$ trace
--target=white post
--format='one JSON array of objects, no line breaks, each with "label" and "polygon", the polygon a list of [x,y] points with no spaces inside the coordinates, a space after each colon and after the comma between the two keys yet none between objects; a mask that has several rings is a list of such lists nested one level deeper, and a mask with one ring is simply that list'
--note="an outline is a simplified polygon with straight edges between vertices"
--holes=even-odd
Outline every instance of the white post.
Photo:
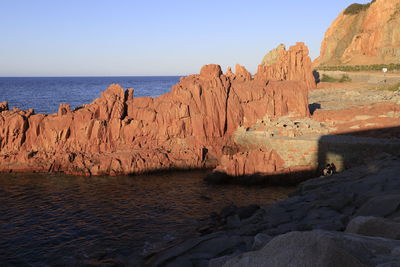
[{"label": "white post", "polygon": [[386,74],[388,70],[387,68],[382,68],[382,72],[384,73],[384,82],[386,85]]}]

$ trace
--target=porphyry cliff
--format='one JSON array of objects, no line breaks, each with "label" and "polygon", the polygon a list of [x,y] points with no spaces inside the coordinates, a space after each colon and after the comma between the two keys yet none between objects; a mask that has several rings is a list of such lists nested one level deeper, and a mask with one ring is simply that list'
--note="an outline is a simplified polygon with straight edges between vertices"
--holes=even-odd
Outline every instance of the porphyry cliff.
[{"label": "porphyry cliff", "polygon": [[298,42],[295,46],[291,46],[287,51],[284,45],[280,45],[275,49],[269,52],[264,58],[261,64],[258,66],[258,70],[255,76],[255,80],[296,80],[305,82],[308,88],[315,88],[316,84],[313,75],[310,71],[312,63],[308,56],[309,52],[307,47],[302,42]]},{"label": "porphyry cliff", "polygon": [[320,57],[315,60],[314,66],[347,65],[363,65],[396,63],[400,63],[400,0],[375,0],[367,4],[353,4],[343,11],[339,15],[326,32],[321,47]]},{"label": "porphyry cliff", "polygon": [[[266,115],[276,117],[291,114],[301,117],[308,117],[308,89],[310,85],[302,79],[304,72],[311,72],[310,65],[298,66],[299,62],[309,62],[309,57],[304,53],[298,53],[304,46],[290,48],[296,59],[270,67],[270,73],[281,73],[283,69],[291,74],[277,78],[263,75],[259,70],[254,79],[248,71],[240,65],[236,66],[236,74],[229,71],[224,75],[219,65],[205,65],[198,75],[193,75],[183,78],[168,93],[155,98],[147,97],[134,97],[133,89],[125,90],[118,85],[112,85],[91,103],[72,111],[68,104],[61,104],[57,114],[34,114],[33,110],[9,109],[7,103],[0,103],[0,171],[36,171],[40,172],[61,171],[69,174],[90,175],[108,174],[112,175],[138,173],[159,170],[199,168],[214,166],[218,163],[224,153],[234,147],[232,135],[238,127],[247,127]],[[301,59],[302,55],[308,59]]]}]

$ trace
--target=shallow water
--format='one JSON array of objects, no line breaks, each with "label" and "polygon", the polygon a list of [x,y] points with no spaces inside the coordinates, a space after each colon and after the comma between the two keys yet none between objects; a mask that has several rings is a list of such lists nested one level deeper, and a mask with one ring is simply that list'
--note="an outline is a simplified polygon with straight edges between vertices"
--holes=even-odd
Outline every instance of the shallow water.
[{"label": "shallow water", "polygon": [[193,171],[139,176],[101,177],[80,177],[46,174],[0,174],[0,265],[18,265],[41,266],[52,265],[112,264],[131,265],[137,257],[148,252],[158,245],[175,239],[194,235],[197,219],[206,217],[213,211],[217,211],[231,203],[241,206],[257,203],[272,203],[284,198],[293,188],[271,187],[209,186],[202,181],[207,172],[201,171]]}]

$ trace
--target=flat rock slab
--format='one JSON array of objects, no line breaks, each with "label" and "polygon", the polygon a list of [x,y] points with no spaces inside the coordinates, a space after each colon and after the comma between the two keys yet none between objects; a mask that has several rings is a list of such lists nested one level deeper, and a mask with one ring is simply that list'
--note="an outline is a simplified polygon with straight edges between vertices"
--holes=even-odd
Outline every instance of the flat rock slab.
[{"label": "flat rock slab", "polygon": [[371,199],[366,203],[357,211],[356,216],[368,216],[385,217],[390,215],[391,214],[396,211],[400,204],[400,194],[395,194],[391,195],[383,195],[375,197]]},{"label": "flat rock slab", "polygon": [[311,231],[309,232],[292,232],[277,237],[268,243],[265,247],[258,251],[246,253],[235,257],[227,261],[223,266],[226,267],[253,267],[267,266],[271,267],[304,266],[312,267],[329,266],[374,266],[378,264],[383,264],[400,260],[399,254],[393,255],[392,251],[396,249],[400,246],[400,241],[396,241],[388,239],[374,238],[337,232],[319,231]]},{"label": "flat rock slab", "polygon": [[393,239],[400,240],[400,223],[386,219],[369,216],[367,217],[362,216],[358,216],[351,220],[347,226],[345,231],[349,233],[359,234],[362,235],[380,237]]}]

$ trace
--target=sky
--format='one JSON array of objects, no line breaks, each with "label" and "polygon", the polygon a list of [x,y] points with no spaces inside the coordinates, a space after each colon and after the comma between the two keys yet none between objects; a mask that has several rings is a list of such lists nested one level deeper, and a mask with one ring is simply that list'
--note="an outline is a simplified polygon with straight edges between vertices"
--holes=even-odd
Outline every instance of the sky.
[{"label": "sky", "polygon": [[[290,46],[299,41],[305,42],[309,48],[311,58],[315,59],[319,55],[320,45],[326,30],[341,11],[354,2],[354,0],[228,0],[204,0],[200,1],[180,0],[157,1],[146,0],[0,0],[0,76],[136,76],[159,75],[185,75],[197,73],[204,64],[220,64],[223,70],[238,63],[244,66],[253,73],[267,52],[282,43]],[[369,0],[358,0],[357,3],[367,3]]]}]

